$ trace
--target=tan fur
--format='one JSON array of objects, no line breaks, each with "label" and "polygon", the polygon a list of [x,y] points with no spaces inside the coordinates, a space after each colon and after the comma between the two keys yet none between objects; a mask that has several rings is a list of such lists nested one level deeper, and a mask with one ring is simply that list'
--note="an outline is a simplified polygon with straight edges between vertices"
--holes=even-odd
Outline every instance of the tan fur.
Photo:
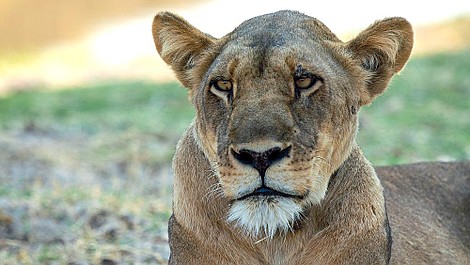
[{"label": "tan fur", "polygon": [[[394,241],[392,254],[390,231],[382,185],[376,173],[355,142],[358,121],[357,114],[361,106],[368,104],[385,90],[392,76],[403,68],[410,55],[413,43],[413,33],[410,24],[402,18],[391,18],[378,21],[349,42],[343,43],[320,21],[293,11],[281,11],[248,20],[222,38],[217,39],[203,33],[178,16],[167,12],[160,13],[155,17],[152,30],[157,51],[173,69],[179,79],[189,90],[189,97],[196,110],[196,117],[180,141],[173,162],[175,178],[173,214],[169,223],[169,232],[171,253],[170,264],[388,264],[390,259],[393,264],[468,264],[469,243],[468,228],[469,164],[432,164],[378,169],[379,176],[384,180]],[[298,88],[296,84],[309,84],[310,79],[312,87]],[[453,198],[448,192],[458,191],[458,198]],[[224,89],[218,87],[218,80],[224,80]],[[446,172],[451,167],[456,173]]]}]

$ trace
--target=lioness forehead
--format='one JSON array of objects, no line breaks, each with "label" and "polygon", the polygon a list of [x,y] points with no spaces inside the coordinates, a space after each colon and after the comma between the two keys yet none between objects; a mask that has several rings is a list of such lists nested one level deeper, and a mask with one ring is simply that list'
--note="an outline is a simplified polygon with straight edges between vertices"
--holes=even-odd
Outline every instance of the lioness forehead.
[{"label": "lioness forehead", "polygon": [[[227,41],[207,72],[217,75],[235,69],[238,65],[258,76],[262,75],[267,67],[276,68],[280,73],[287,69],[290,75],[297,66],[303,62],[315,62],[316,66],[320,65],[328,72],[330,72],[329,67],[333,62],[330,52],[325,53],[323,47],[323,41],[331,41],[335,42],[339,41],[335,35],[325,26],[319,21],[296,11],[281,11],[265,15],[253,18],[244,22],[232,32],[226,36]],[[316,73],[321,70],[315,69]],[[303,65],[308,68],[308,65]]]},{"label": "lioness forehead", "polygon": [[232,40],[237,40],[238,45],[243,45],[249,47],[258,47],[262,48],[275,47],[280,47],[290,43],[295,43],[301,40],[325,40],[338,41],[337,37],[321,22],[308,16],[296,11],[285,10],[252,18],[244,22],[231,33]]}]

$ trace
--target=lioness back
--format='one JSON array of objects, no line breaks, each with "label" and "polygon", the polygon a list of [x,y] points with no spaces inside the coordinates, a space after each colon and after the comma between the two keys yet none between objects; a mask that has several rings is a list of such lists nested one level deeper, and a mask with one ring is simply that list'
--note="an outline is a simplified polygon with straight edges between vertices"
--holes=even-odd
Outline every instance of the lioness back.
[{"label": "lioness back", "polygon": [[470,162],[466,162],[432,163],[422,163],[410,165],[382,167],[375,168],[382,181],[385,191],[386,204],[391,227],[393,240],[392,249],[392,264],[470,264]]}]

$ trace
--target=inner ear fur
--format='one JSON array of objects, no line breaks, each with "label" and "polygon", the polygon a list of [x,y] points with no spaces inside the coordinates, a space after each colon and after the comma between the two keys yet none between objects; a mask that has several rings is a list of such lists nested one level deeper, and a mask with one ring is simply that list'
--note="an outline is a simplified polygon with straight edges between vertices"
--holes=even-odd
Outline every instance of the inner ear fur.
[{"label": "inner ear fur", "polygon": [[216,39],[200,31],[178,15],[168,12],[160,12],[155,17],[153,21],[152,28],[153,37],[156,48],[161,57],[167,64],[171,66],[177,77],[185,87],[191,88],[192,72],[193,67],[197,65],[198,61],[205,50],[213,44]]},{"label": "inner ear fur", "polygon": [[361,97],[361,105],[369,104],[374,98],[384,92],[393,75],[401,70],[409,58],[412,50],[413,42],[413,30],[411,25],[406,19],[396,17],[382,20],[376,22],[362,32],[355,38],[347,43],[347,47],[355,60],[367,72],[366,83],[366,90]]}]

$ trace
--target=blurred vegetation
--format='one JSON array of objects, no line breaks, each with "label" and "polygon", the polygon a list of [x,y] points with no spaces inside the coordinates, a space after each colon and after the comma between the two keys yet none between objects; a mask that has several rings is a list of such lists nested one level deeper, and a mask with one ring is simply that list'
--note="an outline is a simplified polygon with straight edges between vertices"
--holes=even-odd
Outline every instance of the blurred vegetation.
[{"label": "blurred vegetation", "polygon": [[171,211],[171,177],[169,165],[177,139],[193,114],[192,107],[187,103],[185,90],[176,84],[160,84],[141,82],[117,81],[100,84],[51,91],[40,87],[36,90],[11,93],[0,97],[0,191],[0,260],[7,264],[165,264],[168,257],[168,245],[166,239],[166,224]]},{"label": "blurred vegetation", "polygon": [[419,161],[440,160],[455,160],[470,159],[470,64],[470,49],[457,52],[443,53],[425,57],[412,59],[401,74],[394,78],[386,93],[377,100],[369,107],[365,107],[361,113],[361,126],[358,137],[358,142],[362,146],[367,157],[375,164],[383,165],[388,164],[401,164]]},{"label": "blurred vegetation", "polygon": [[[55,139],[68,139],[71,145],[76,144],[74,155],[71,159],[86,161],[92,164],[94,168],[99,168],[103,171],[110,170],[102,166],[111,160],[132,167],[132,162],[143,163],[155,167],[168,166],[178,137],[187,126],[193,114],[192,107],[186,100],[186,91],[175,83],[161,84],[123,81],[112,83],[112,82],[84,87],[50,91],[42,89],[31,91],[17,92],[0,99],[0,128],[5,131],[22,131],[35,135],[40,135]],[[81,142],[87,145],[83,146],[78,143]]]},{"label": "blurred vegetation", "polygon": [[193,116],[192,108],[185,98],[187,93],[175,83],[163,84],[158,84],[146,82],[116,81],[82,87],[72,87],[62,90],[48,90],[41,88],[37,90],[12,93],[0,99],[0,128],[5,130],[16,129],[34,124],[46,129],[52,129],[57,132],[71,133],[76,132],[91,134],[104,131],[110,133],[128,130],[138,130],[144,133],[153,133],[168,136],[173,136],[175,132],[180,133],[187,125],[189,117]]}]

